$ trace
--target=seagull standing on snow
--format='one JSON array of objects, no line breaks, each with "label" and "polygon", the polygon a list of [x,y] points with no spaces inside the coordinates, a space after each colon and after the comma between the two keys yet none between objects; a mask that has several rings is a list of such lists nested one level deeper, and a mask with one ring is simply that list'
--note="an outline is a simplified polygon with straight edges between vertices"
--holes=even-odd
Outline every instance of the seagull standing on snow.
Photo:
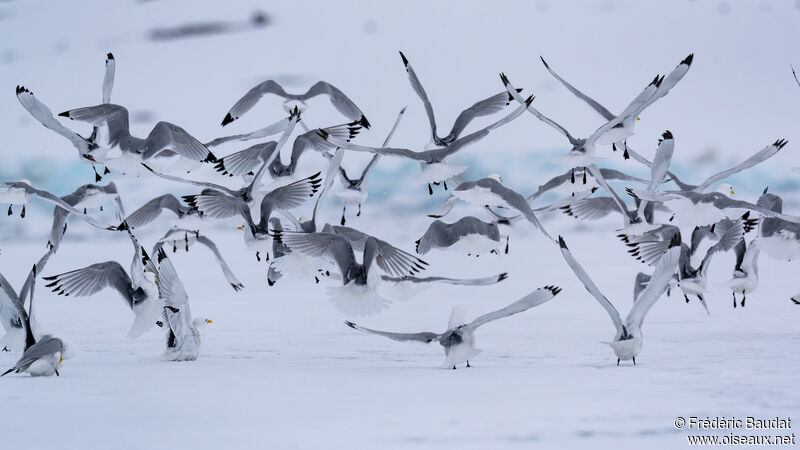
[{"label": "seagull standing on snow", "polygon": [[158,289],[159,297],[163,304],[163,322],[159,322],[160,327],[166,324],[168,331],[164,358],[173,361],[195,361],[200,354],[202,337],[201,330],[213,321],[204,317],[192,318],[186,291],[173,266],[161,247],[158,253],[159,272]]},{"label": "seagull standing on snow", "polygon": [[681,251],[680,244],[680,235],[675,235],[666,253],[660,259],[646,287],[640,294],[624,323],[616,308],[611,303],[601,292],[569,250],[563,238],[559,236],[562,255],[579,280],[583,283],[586,289],[600,304],[608,313],[616,329],[613,340],[605,343],[610,346],[617,356],[617,366],[622,361],[632,360],[635,366],[635,359],[642,350],[644,339],[642,328],[643,321],[646,315],[668,286],[678,266]]},{"label": "seagull standing on snow", "polygon": [[459,364],[466,363],[466,367],[471,367],[469,361],[482,351],[475,348],[475,340],[474,333],[481,325],[522,312],[544,303],[555,297],[562,289],[554,286],[545,286],[534,291],[506,307],[479,317],[467,324],[465,320],[465,310],[460,307],[455,307],[451,314],[447,331],[440,333],[429,332],[413,333],[394,333],[375,330],[359,326],[352,322],[346,321],[346,325],[357,330],[382,336],[398,341],[413,341],[426,343],[437,342],[443,347],[446,357],[442,367],[456,369]]}]

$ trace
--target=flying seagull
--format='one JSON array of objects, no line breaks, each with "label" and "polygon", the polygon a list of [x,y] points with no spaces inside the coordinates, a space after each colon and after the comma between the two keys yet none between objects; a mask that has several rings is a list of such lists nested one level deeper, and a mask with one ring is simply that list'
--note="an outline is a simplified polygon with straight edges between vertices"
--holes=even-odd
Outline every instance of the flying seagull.
[{"label": "flying seagull", "polygon": [[197,230],[188,230],[175,227],[171,229],[155,244],[151,253],[156,254],[164,246],[172,247],[173,252],[177,252],[178,248],[185,249],[188,253],[189,247],[196,243],[201,244],[206,247],[214,254],[215,258],[227,281],[236,292],[245,287],[233,273],[221,254],[215,243],[209,238],[202,234]]},{"label": "flying seagull", "polygon": [[346,325],[354,329],[368,333],[380,335],[396,341],[413,341],[425,343],[438,342],[444,349],[446,357],[442,367],[456,369],[458,365],[466,362],[466,367],[471,367],[469,361],[482,351],[475,348],[475,340],[474,333],[481,325],[522,312],[544,303],[555,297],[562,289],[555,286],[545,286],[530,293],[513,303],[503,308],[481,316],[469,323],[465,322],[465,310],[460,307],[455,307],[452,311],[447,330],[442,333],[427,332],[413,333],[397,333],[380,331],[362,327],[346,320]]},{"label": "flying seagull", "polygon": [[644,338],[642,331],[643,320],[649,311],[666,289],[673,275],[677,269],[681,251],[680,246],[680,235],[675,235],[665,255],[661,257],[645,289],[640,294],[624,322],[616,308],[601,292],[583,268],[573,256],[569,250],[563,238],[559,235],[559,242],[562,254],[566,261],[577,277],[584,285],[586,289],[600,304],[608,313],[616,329],[612,341],[604,342],[611,347],[617,357],[617,366],[622,361],[632,360],[635,366],[635,359],[642,350]]}]

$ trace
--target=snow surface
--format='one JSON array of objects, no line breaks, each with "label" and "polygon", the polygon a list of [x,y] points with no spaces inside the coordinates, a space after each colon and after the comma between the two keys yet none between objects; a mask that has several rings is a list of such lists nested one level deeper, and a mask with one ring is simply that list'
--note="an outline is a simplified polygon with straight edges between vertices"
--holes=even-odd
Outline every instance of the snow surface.
[{"label": "snow surface", "polygon": [[[646,343],[637,365],[616,367],[613,352],[602,343],[614,333],[608,317],[567,268],[557,249],[522,223],[511,236],[511,254],[476,258],[437,252],[426,255],[431,275],[482,276],[508,270],[511,278],[496,286],[480,288],[437,286],[376,316],[356,320],[361,326],[396,331],[444,331],[452,306],[465,305],[469,318],[502,307],[538,287],[552,283],[565,289],[556,299],[523,314],[484,326],[476,333],[481,352],[470,369],[440,370],[444,355],[439,346],[395,342],[346,328],[341,314],[323,297],[332,280],[282,280],[273,288],[266,287],[266,267],[247,252],[234,220],[203,228],[215,240],[246,289],[234,294],[203,247],[170,256],[189,291],[193,314],[212,318],[198,361],[172,364],[155,360],[163,351],[164,333],[155,329],[136,341],[124,338],[133,316],[111,289],[87,299],[58,297],[37,283],[36,310],[43,329],[71,342],[79,352],[62,366],[61,377],[6,376],[0,380],[0,435],[3,448],[302,448],[683,448],[687,433],[673,428],[675,416],[790,416],[800,410],[798,308],[788,298],[798,291],[797,262],[781,263],[761,255],[761,284],[743,308],[732,309],[729,289],[718,284],[730,279],[733,254],[716,256],[711,268],[710,318],[696,301],[687,304],[675,295],[656,304],[645,323]],[[297,91],[322,78],[336,84],[360,105],[375,127],[358,141],[379,144],[401,106],[410,105],[392,144],[422,147],[428,138],[423,108],[409,87],[397,50],[405,51],[429,93],[443,128],[449,127],[460,109],[503,88],[496,74],[503,70],[516,85],[536,92],[536,106],[579,134],[589,134],[601,121],[548,75],[537,58],[541,54],[565,78],[617,111],[657,72],[665,73],[690,52],[696,53],[693,68],[675,90],[647,111],[629,144],[651,156],[660,133],[669,128],[676,137],[675,167],[695,181],[740,160],[778,138],[789,138],[789,146],[771,161],[732,180],[740,197],[753,202],[767,183],[796,211],[798,176],[787,168],[800,165],[797,152],[800,93],[787,67],[797,55],[798,2],[656,2],[619,1],[479,3],[415,2],[224,2],[161,1],[109,3],[96,0],[80,3],[0,2],[0,133],[3,143],[0,179],[28,178],[62,196],[93,177],[64,140],[34,123],[12,95],[12,87],[24,83],[56,112],[99,102],[104,54],[113,50],[118,62],[113,99],[145,118],[132,124],[134,134],[145,134],[156,120],[175,121],[202,140],[255,129],[283,116],[279,100],[268,100],[224,130],[218,124],[232,103],[255,83],[273,76]],[[560,170],[546,160],[566,150],[562,137],[526,115],[466,151],[456,161],[471,165],[468,179],[500,172],[507,185],[526,193]],[[383,157],[370,181],[370,195],[361,218],[348,211],[348,223],[411,250],[429,222],[422,212],[445,198],[441,191],[429,199],[423,187],[403,184],[419,169],[412,163]],[[628,256],[615,234],[618,217],[587,224],[553,214],[542,219],[551,233],[564,235],[576,257],[622,312],[631,306],[634,274],[648,269]],[[26,218],[0,216],[0,271],[19,288],[31,265],[45,249],[51,207],[31,205]],[[129,240],[97,231],[73,219],[63,245],[44,271],[48,276],[103,260],[131,261]],[[193,22],[246,20],[255,10],[264,10],[273,21],[261,30],[168,41],[148,41],[150,30]],[[191,193],[190,189],[150,178],[131,180],[114,177],[130,211],[156,192]],[[342,121],[325,100],[312,104],[304,118],[313,127]],[[604,149],[609,165],[644,177],[648,172]],[[148,248],[164,233],[168,219],[140,232]],[[322,217],[338,223],[341,207],[331,195]],[[327,164],[310,154],[298,172],[317,170]],[[348,171],[362,168],[369,156],[346,156]],[[0,367],[11,367],[19,354],[0,353]],[[99,217],[113,221],[110,207]],[[461,204],[452,214],[471,212]]]}]

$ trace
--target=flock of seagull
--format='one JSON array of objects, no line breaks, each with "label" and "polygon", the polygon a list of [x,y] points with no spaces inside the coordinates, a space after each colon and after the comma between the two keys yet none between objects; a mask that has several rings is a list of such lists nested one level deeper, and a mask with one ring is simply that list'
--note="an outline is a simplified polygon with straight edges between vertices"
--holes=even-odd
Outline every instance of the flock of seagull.
[{"label": "flock of seagull", "polygon": [[[704,296],[710,262],[720,252],[735,251],[736,261],[730,282],[734,308],[743,306],[758,284],[758,258],[761,251],[784,262],[800,257],[800,217],[783,213],[781,197],[766,188],[755,204],[733,198],[734,188],[723,180],[779,154],[787,142],[778,139],[744,161],[697,184],[686,183],[669,170],[676,140],[667,130],[657,142],[652,162],[627,144],[641,113],[670,92],[689,71],[694,55],[687,56],[667,75],[656,75],[620,114],[615,114],[562,78],[542,59],[550,75],[602,117],[602,125],[582,139],[539,111],[505,74],[500,75],[503,89],[463,110],[446,136],[441,137],[431,102],[407,56],[400,54],[412,88],[423,104],[430,124],[430,143],[421,149],[390,147],[390,142],[407,109],[403,108],[380,147],[353,143],[361,131],[372,127],[361,109],[339,89],[321,80],[301,94],[291,94],[271,79],[252,88],[223,116],[222,127],[239,119],[267,95],[282,97],[286,117],[250,133],[225,136],[203,143],[178,125],[159,121],[144,139],[130,134],[128,109],[110,102],[117,60],[107,54],[101,104],[64,111],[57,116],[25,86],[16,87],[20,105],[44,127],[66,138],[77,151],[79,159],[93,168],[96,184],[110,173],[141,177],[156,177],[197,188],[198,193],[177,198],[171,193],[161,194],[127,215],[115,183],[85,185],[61,197],[34,187],[29,181],[0,182],[0,202],[9,203],[8,214],[25,217],[25,205],[34,197],[55,205],[47,252],[34,265],[18,293],[0,273],[0,319],[7,332],[4,351],[20,346],[23,353],[18,362],[4,374],[26,372],[35,376],[58,375],[61,362],[73,353],[64,339],[40,333],[33,311],[34,287],[39,276],[60,296],[92,296],[109,287],[117,291],[135,316],[127,335],[134,338],[156,326],[167,330],[165,360],[196,360],[201,349],[201,331],[212,320],[192,315],[186,290],[165,249],[186,249],[198,243],[208,248],[234,291],[243,288],[214,242],[197,229],[209,221],[238,218],[247,248],[268,264],[267,283],[271,287],[283,277],[335,280],[327,296],[349,318],[379,313],[392,302],[381,286],[395,286],[405,299],[431,283],[484,286],[504,281],[507,272],[473,279],[426,275],[430,265],[420,257],[432,251],[452,251],[471,256],[508,253],[511,225],[526,221],[541,233],[541,240],[558,246],[568,267],[609,314],[615,331],[608,343],[619,361],[635,360],[643,348],[643,319],[659,298],[679,289],[688,304],[692,296],[708,311]],[[527,112],[562,134],[571,148],[555,161],[566,169],[527,197],[509,188],[498,174],[456,185],[452,180],[468,167],[450,163],[449,158]],[[420,170],[414,177],[432,196],[438,186],[450,195],[428,215],[435,219],[417,241],[413,252],[346,225],[348,208],[360,217],[371,173],[384,155],[418,162]],[[625,319],[594,282],[562,237],[549,234],[536,215],[558,211],[584,221],[619,213],[622,223],[617,236],[632,256],[651,268],[635,276],[633,306]],[[478,355],[473,332],[483,324],[520,313],[553,299],[562,288],[544,285],[511,304],[467,323],[463,308],[454,307],[446,332],[398,333],[374,330],[346,320],[347,327],[399,341],[438,342],[446,354],[443,366],[454,369]],[[124,233],[132,243],[133,255],[129,271],[118,261],[98,262],[60,274],[41,276],[50,257],[58,251],[73,216],[110,233]],[[325,96],[347,122],[309,129],[301,118],[311,99]],[[599,167],[598,146],[607,148],[650,169],[650,180]],[[173,225],[148,253],[135,235],[163,214],[174,216]],[[339,177],[342,214],[337,225],[321,221],[317,213]],[[365,152],[373,155],[358,177],[347,173],[340,163],[348,152]],[[455,211],[460,200],[483,209],[486,217],[465,216],[449,223],[440,219]],[[320,172],[296,175],[299,159],[315,153],[323,157]],[[87,211],[115,206],[119,223],[103,223]],[[224,144],[233,145],[248,141],[258,143],[221,157],[210,151]],[[297,220],[292,211],[315,198],[311,220]],[[210,165],[216,172],[214,180],[185,177],[195,169]],[[88,123],[93,130],[86,138],[67,126],[68,120]],[[476,118],[501,116],[489,125],[466,134]],[[553,203],[533,208],[532,203],[548,192],[562,196]],[[288,163],[280,157],[297,125],[303,129],[294,139]],[[626,193],[618,193],[608,181],[626,182]],[[238,190],[219,184],[219,180],[238,181]],[[800,294],[791,299],[800,305]]]}]

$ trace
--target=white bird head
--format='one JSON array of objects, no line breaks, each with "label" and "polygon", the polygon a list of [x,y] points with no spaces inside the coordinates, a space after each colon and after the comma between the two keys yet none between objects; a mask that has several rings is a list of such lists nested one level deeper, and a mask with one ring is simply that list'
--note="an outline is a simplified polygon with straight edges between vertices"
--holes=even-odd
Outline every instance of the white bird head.
[{"label": "white bird head", "polygon": [[487,177],[493,179],[501,183],[503,182],[503,178],[498,174],[496,173],[492,173]]},{"label": "white bird head", "polygon": [[193,324],[196,328],[200,329],[214,322],[210,319],[203,317],[198,317],[193,320]]},{"label": "white bird head", "polygon": [[461,306],[455,306],[452,310],[448,325],[449,330],[455,329],[460,326],[466,324],[466,313],[465,309]]},{"label": "white bird head", "polygon": [[736,193],[735,192],[732,185],[728,183],[723,183],[717,186],[716,192],[721,193],[726,195],[733,195]]}]

